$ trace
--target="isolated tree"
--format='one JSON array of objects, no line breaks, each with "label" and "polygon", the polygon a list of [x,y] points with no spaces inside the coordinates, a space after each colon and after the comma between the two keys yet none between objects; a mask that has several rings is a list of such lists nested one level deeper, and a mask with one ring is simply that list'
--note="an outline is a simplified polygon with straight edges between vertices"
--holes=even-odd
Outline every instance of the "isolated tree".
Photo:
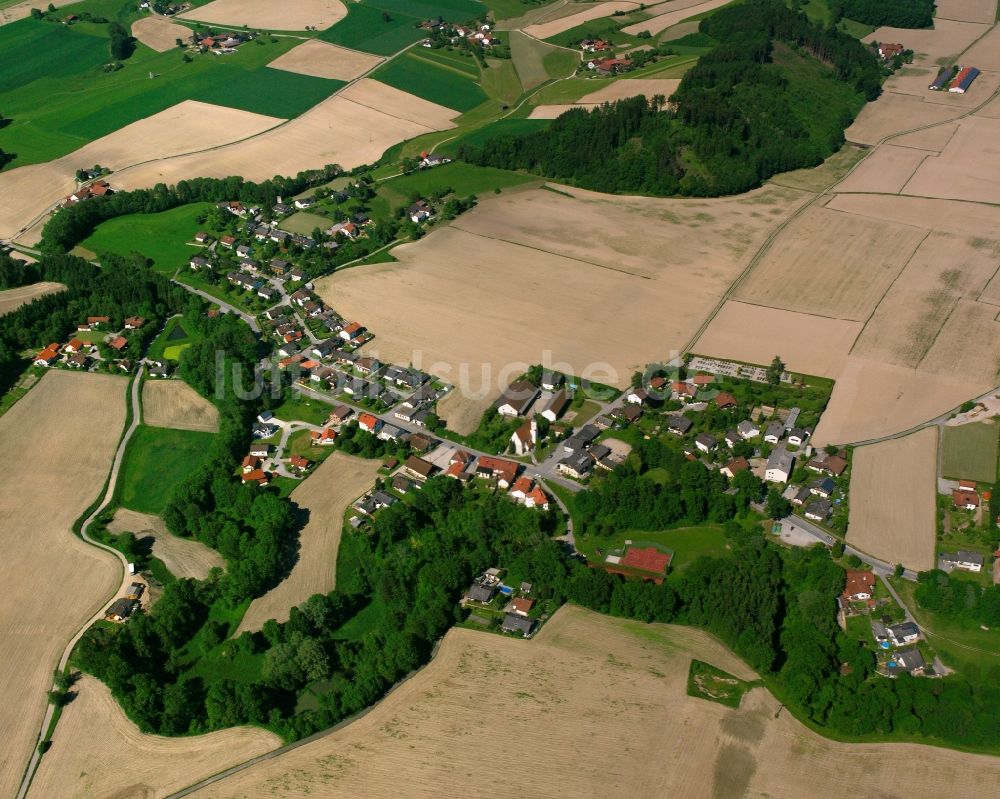
[{"label": "isolated tree", "polygon": [[772,361],[767,371],[767,380],[770,385],[778,385],[785,370],[785,365],[777,354]]},{"label": "isolated tree", "polygon": [[773,519],[785,518],[791,511],[791,505],[789,501],[782,496],[778,489],[771,487],[768,492],[765,508],[768,516]]}]

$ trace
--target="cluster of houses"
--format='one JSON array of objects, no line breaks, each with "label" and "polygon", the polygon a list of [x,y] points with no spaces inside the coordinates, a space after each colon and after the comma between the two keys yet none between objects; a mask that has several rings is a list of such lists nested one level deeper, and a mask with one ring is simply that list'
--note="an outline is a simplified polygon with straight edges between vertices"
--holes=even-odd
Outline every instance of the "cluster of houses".
[{"label": "cluster of houses", "polygon": [[445,22],[442,17],[426,20],[420,23],[419,28],[432,34],[433,37],[425,38],[420,42],[423,47],[431,48],[441,41],[446,41],[453,45],[462,40],[477,44],[483,48],[490,48],[502,44],[501,40],[492,33],[492,26],[485,22],[478,23],[474,25],[464,25]]},{"label": "cluster of houses", "polygon": [[532,589],[531,583],[522,582],[518,590],[504,584],[502,580],[502,571],[496,567],[488,569],[474,580],[461,603],[463,607],[481,610],[492,610],[498,597],[502,606],[498,610],[502,615],[500,628],[503,632],[518,634],[525,638],[531,637],[538,621],[531,616],[536,603],[530,596]]},{"label": "cluster of houses", "polygon": [[[102,360],[97,345],[75,336],[63,345],[57,342],[50,343],[34,356],[33,365],[41,367],[54,367],[60,366],[82,370],[91,368],[96,361]],[[144,326],[147,320],[143,317],[135,316],[124,319],[124,330],[106,335],[105,340],[112,350],[121,353],[129,344],[127,334]],[[89,316],[86,322],[77,325],[77,333],[106,329],[110,324],[110,316]],[[122,371],[128,372],[132,371],[132,364],[127,358],[116,361]]]},{"label": "cluster of houses", "polygon": [[602,39],[584,39],[578,44],[581,50],[588,53],[597,53],[612,50],[614,45]]},{"label": "cluster of houses", "polygon": [[201,53],[206,53],[210,52],[216,55],[225,55],[234,53],[239,47],[253,38],[251,33],[239,31],[229,31],[217,33],[201,31],[192,33],[190,37],[191,43],[191,50]]},{"label": "cluster of houses", "polygon": [[597,58],[591,59],[586,62],[586,68],[602,76],[611,76],[625,73],[631,70],[633,66],[632,60],[628,58],[610,57],[605,58]]},{"label": "cluster of houses", "polygon": [[[273,455],[271,447],[268,443],[258,441],[251,445],[241,464],[241,481],[245,484],[252,484],[261,487],[268,485],[272,478],[272,473],[268,471],[269,461]],[[288,473],[296,477],[305,476],[311,469],[314,464],[309,459],[297,454],[292,454],[286,459],[284,465],[275,460],[274,466],[279,468],[283,465]]]},{"label": "cluster of houses", "polygon": [[523,418],[523,423],[511,434],[511,444],[515,453],[519,456],[526,455],[535,449],[539,442],[538,425],[535,416],[539,416],[551,423],[556,423],[570,405],[571,397],[565,385],[564,375],[547,371],[542,377],[540,387],[527,380],[517,380],[505,390],[493,405],[500,415],[509,418]]}]

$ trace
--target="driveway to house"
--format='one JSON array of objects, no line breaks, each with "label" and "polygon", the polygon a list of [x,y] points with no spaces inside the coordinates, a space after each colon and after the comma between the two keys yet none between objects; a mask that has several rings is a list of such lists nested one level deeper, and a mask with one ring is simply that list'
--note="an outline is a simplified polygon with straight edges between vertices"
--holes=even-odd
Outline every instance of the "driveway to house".
[{"label": "driveway to house", "polygon": [[240,317],[251,329],[256,335],[261,333],[260,327],[256,320],[253,316],[238,309],[234,306],[208,293],[185,284],[174,279],[170,281],[188,291],[201,297],[211,303],[217,305],[224,311]]},{"label": "driveway to house", "polygon": [[[140,364],[131,386],[130,399],[132,415],[131,422],[122,437],[115,455],[105,491],[98,506],[84,521],[81,527],[81,536],[88,543],[110,553],[116,557],[122,566],[122,582],[109,602],[118,597],[125,597],[128,586],[135,580],[129,573],[129,563],[126,557],[116,549],[94,540],[87,533],[87,529],[94,520],[110,503],[114,494],[126,448],[131,438],[141,421],[140,394],[144,364]],[[83,625],[67,644],[58,662],[57,671],[64,672],[74,647],[92,625],[103,618],[107,603]],[[37,745],[33,752],[17,794],[17,799],[23,799],[26,795],[41,756]],[[55,707],[50,703],[47,707],[40,729],[38,743],[43,740],[51,722]],[[57,687],[53,683],[53,691]]]}]

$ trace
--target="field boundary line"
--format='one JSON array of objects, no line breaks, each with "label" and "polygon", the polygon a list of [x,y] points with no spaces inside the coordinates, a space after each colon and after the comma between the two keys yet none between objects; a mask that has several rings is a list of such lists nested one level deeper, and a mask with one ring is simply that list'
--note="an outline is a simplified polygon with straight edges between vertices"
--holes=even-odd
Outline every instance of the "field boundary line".
[{"label": "field boundary line", "polygon": [[478,77],[471,74],[457,67],[432,59],[426,57],[414,51],[406,54],[409,58],[450,71],[476,83],[480,82],[477,78],[481,77],[481,72]]}]

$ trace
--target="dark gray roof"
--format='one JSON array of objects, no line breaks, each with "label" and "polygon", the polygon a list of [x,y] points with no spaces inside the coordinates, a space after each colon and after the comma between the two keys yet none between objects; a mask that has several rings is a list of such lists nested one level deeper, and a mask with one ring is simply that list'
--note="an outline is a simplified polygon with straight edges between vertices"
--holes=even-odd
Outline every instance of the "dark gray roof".
[{"label": "dark gray roof", "polygon": [[513,613],[506,613],[502,626],[502,631],[513,632],[520,632],[526,636],[529,634],[535,622],[530,618]]},{"label": "dark gray roof", "polygon": [[919,634],[919,628],[914,622],[904,622],[889,627],[888,630],[894,638],[902,638],[908,636]]},{"label": "dark gray roof", "polygon": [[667,417],[666,422],[669,430],[676,430],[682,433],[686,433],[692,427],[693,422],[685,417],[680,415],[672,415]]},{"label": "dark gray roof", "polygon": [[480,602],[489,602],[492,598],[495,592],[495,587],[489,586],[485,586],[477,582],[472,584],[468,592],[469,599]]}]

